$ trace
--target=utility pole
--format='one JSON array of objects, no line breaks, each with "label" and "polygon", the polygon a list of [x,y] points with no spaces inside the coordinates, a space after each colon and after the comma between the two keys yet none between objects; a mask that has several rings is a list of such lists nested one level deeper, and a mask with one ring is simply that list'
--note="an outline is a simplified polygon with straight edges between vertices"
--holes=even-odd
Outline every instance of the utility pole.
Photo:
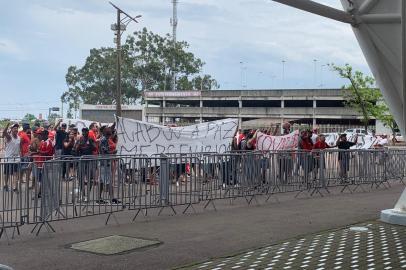
[{"label": "utility pole", "polygon": [[175,71],[176,67],[176,62],[175,55],[176,57],[175,49],[176,51],[177,33],[177,27],[178,23],[177,12],[177,8],[178,0],[172,0],[173,8],[173,18],[172,16],[171,22],[173,33],[173,47],[174,53],[173,57],[172,70],[172,91],[175,91],[176,89],[176,75],[177,75]]},{"label": "utility pole", "polygon": [[[121,37],[122,33],[126,30],[127,25],[132,21],[139,23],[136,19],[141,17],[141,15],[135,16],[137,17],[132,17],[115,5],[113,3],[109,2],[117,11],[117,19],[116,23],[111,25],[111,30],[115,31],[115,36],[114,41],[116,44],[117,61],[116,72],[116,116],[121,117],[121,111],[122,113],[121,106],[122,101],[121,86]],[[121,14],[124,14],[123,18],[121,18]]]}]

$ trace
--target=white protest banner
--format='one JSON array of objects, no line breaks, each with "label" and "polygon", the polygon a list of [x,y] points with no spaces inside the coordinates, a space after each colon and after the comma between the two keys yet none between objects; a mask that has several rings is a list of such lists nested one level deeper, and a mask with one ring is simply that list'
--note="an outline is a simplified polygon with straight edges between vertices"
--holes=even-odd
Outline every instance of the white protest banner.
[{"label": "white protest banner", "polygon": [[181,153],[210,152],[223,153],[230,150],[232,140],[238,126],[238,119],[226,119],[183,127],[167,127],[126,118],[117,117],[116,129],[117,129],[118,140],[117,149],[119,154],[124,155],[144,154],[149,155],[167,153]]},{"label": "white protest banner", "polygon": [[[370,135],[359,135],[355,146],[351,147],[351,149],[369,149],[373,147],[376,143],[378,141],[378,137],[374,137]],[[354,142],[355,140],[355,134],[350,134],[352,135],[347,135],[347,140],[350,141]]]},{"label": "white protest banner", "polygon": [[[379,138],[378,137],[374,137],[370,135],[365,135],[361,134],[363,135],[358,135],[357,142],[356,141],[357,144],[350,148],[353,149],[369,149],[375,145]],[[331,146],[335,145],[340,134],[336,133],[325,133],[326,143]],[[347,134],[347,140],[353,142],[355,141],[355,134]]]},{"label": "white protest banner", "polygon": [[325,137],[325,142],[330,146],[335,146],[336,143],[338,139],[339,135],[338,133],[324,133]]},{"label": "white protest banner", "polygon": [[257,145],[256,143],[257,150],[263,151],[284,150],[292,150],[297,149],[298,145],[298,141],[299,131],[296,131],[289,134],[282,136],[275,136],[267,135],[263,133],[259,132],[257,134]]}]

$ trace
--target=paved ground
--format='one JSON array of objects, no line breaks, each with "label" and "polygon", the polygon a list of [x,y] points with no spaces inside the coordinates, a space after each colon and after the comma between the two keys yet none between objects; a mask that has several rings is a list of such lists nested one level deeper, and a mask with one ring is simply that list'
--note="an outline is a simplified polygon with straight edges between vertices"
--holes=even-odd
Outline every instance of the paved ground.
[{"label": "paved ground", "polygon": [[282,243],[253,250],[234,256],[211,260],[201,264],[193,265],[184,269],[216,270],[229,269],[248,269],[252,270],[257,269],[273,270],[278,269],[312,269],[323,270],[332,269],[336,270],[343,269],[366,269],[370,270],[381,269],[387,270],[394,269],[406,269],[405,251],[406,239],[406,227],[389,225],[384,223],[376,222],[369,222],[352,227],[315,234],[287,240]]},{"label": "paved ground", "polygon": [[[231,206],[228,200],[216,202],[217,212],[211,209],[203,210],[201,205],[195,206],[197,213],[184,215],[171,216],[168,208],[160,217],[156,216],[157,211],[150,212],[148,217],[139,217],[135,223],[129,223],[134,213],[128,211],[116,215],[120,225],[113,225],[104,226],[105,216],[55,223],[56,234],[43,232],[37,237],[29,234],[26,227],[20,236],[9,245],[2,239],[0,243],[0,263],[12,266],[16,269],[155,269],[168,269],[195,264],[215,258],[233,255],[252,249],[265,246],[261,252],[268,248],[269,253],[274,250],[271,245],[282,243],[275,247],[279,250],[286,242],[285,240],[300,237],[293,242],[287,240],[286,251],[299,246],[298,252],[303,252],[314,244],[315,238],[314,234],[319,235],[319,241],[325,244],[331,235],[320,232],[353,224],[378,219],[380,209],[392,208],[404,187],[395,183],[388,191],[382,189],[351,194],[341,194],[336,190],[326,197],[304,198],[294,199],[294,194],[277,195],[280,202],[271,201],[264,203],[264,197],[258,199],[261,204],[248,206],[243,199],[235,200]],[[119,255],[108,256],[76,251],[68,248],[73,243],[103,237],[111,235],[119,235],[158,240],[163,243],[156,247]],[[380,225],[370,221],[376,227],[373,231],[380,231]],[[332,237],[341,237],[344,231],[335,233]],[[392,228],[385,229],[385,234],[391,234]],[[267,257],[265,253],[263,261],[257,263],[263,265]],[[352,239],[347,231],[346,239]],[[399,237],[403,247],[403,238]],[[384,257],[377,257],[378,261]],[[403,231],[398,233],[403,236]],[[178,212],[184,209],[178,208]],[[366,237],[360,234],[360,238]]]}]

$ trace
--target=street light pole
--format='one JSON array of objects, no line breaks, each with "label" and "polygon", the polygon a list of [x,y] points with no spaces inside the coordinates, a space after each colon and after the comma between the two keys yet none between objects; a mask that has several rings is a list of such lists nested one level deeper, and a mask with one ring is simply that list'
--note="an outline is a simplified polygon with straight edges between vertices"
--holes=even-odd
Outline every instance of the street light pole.
[{"label": "street light pole", "polygon": [[285,86],[285,65],[286,61],[284,60],[282,60],[282,85],[284,89]]},{"label": "street light pole", "polygon": [[314,87],[317,87],[317,59],[315,59],[313,60],[314,64]]},{"label": "street light pole", "polygon": [[117,21],[116,25],[118,26],[116,32],[117,39],[116,44],[117,61],[117,65],[116,72],[117,70],[116,79],[116,116],[121,117],[122,113],[121,106],[122,99],[121,92],[121,19],[120,17],[121,13],[119,9],[117,9]]},{"label": "street light pole", "polygon": [[243,68],[244,62],[242,61],[240,61],[240,66],[241,72],[240,76],[241,74],[241,89],[243,89],[243,84],[244,86],[243,81],[243,70],[244,66]]},{"label": "street light pole", "polygon": [[[115,38],[117,58],[116,77],[116,116],[121,117],[122,113],[121,105],[122,101],[121,86],[121,37],[122,33],[126,30],[126,26],[132,21],[139,23],[136,19],[141,17],[141,15],[135,16],[137,17],[132,17],[115,5],[113,3],[109,2],[117,11],[117,20],[115,25],[114,23],[111,27],[112,30],[115,31],[116,38]],[[125,14],[124,18],[121,18],[121,14]]]}]

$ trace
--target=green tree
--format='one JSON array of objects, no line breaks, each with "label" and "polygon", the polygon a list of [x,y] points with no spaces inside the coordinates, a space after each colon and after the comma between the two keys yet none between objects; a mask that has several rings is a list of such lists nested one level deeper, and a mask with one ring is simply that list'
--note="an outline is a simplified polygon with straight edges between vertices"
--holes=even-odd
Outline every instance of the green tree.
[{"label": "green tree", "polygon": [[22,118],[23,122],[32,122],[36,120],[37,118],[32,114],[27,113],[23,118],[23,120]]},{"label": "green tree", "polygon": [[345,104],[349,107],[362,114],[362,121],[366,130],[371,119],[376,118],[380,111],[384,109],[380,107],[378,103],[383,100],[380,90],[374,87],[376,81],[372,77],[365,75],[359,71],[353,71],[353,68],[347,64],[343,67],[341,67],[331,64],[332,69],[338,72],[341,77],[349,80],[350,84],[343,86],[345,100]]},{"label": "green tree", "polygon": [[[121,54],[122,64],[121,68],[122,72],[122,96],[124,104],[134,104],[140,97],[143,90],[171,90],[173,70],[177,73],[177,90],[207,90],[219,87],[216,80],[209,75],[198,76],[205,63],[188,50],[190,45],[185,41],[178,42],[173,46],[171,35],[161,36],[145,29],[127,37],[122,47]],[[72,110],[77,111],[81,102],[92,104],[115,104],[116,74],[116,50],[112,48],[101,48],[99,49],[92,49],[83,66],[79,68],[75,66],[69,67],[66,76],[68,90],[64,92],[61,98],[63,102],[68,104],[68,117],[72,117]]]},{"label": "green tree", "polygon": [[390,113],[389,108],[386,103],[385,104],[382,100],[380,103],[379,101],[374,112],[374,117],[379,120],[384,124],[384,126],[390,129],[392,134],[393,141],[395,144],[396,140],[396,133],[399,129],[397,124],[392,114]]}]

